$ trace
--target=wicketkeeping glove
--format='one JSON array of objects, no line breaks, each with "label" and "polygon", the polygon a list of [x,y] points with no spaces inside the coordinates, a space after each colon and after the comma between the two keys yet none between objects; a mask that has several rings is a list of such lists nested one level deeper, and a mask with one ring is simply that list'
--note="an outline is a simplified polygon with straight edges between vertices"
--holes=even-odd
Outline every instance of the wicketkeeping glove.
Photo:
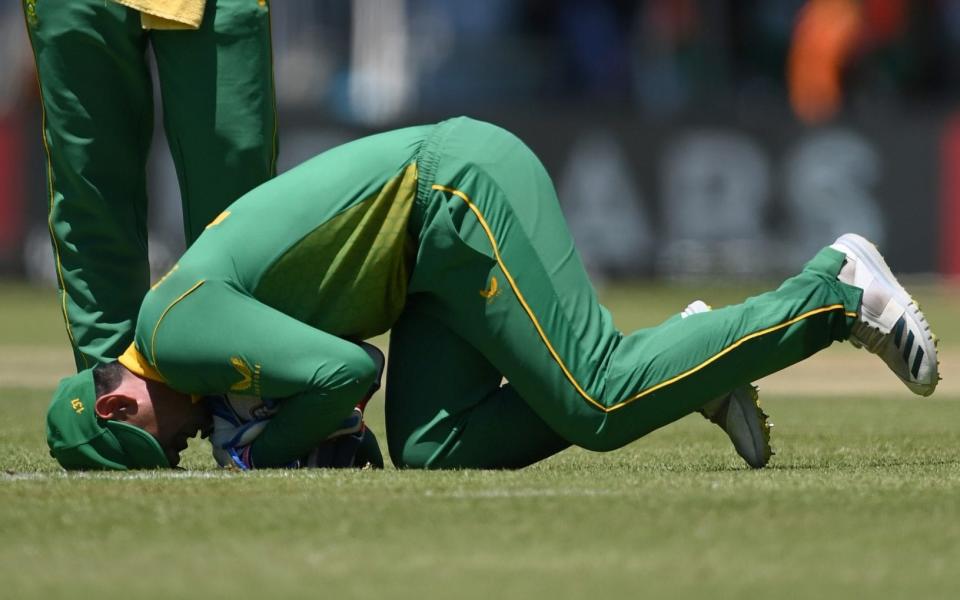
[{"label": "wicketkeeping glove", "polygon": [[217,463],[222,467],[234,467],[246,470],[250,468],[248,453],[250,445],[266,426],[273,412],[265,413],[267,416],[245,420],[243,416],[250,416],[247,411],[239,410],[228,396],[205,396],[204,401],[213,416],[213,431],[210,436],[210,441],[213,448],[213,455]]},{"label": "wicketkeeping glove", "polygon": [[[250,458],[251,444],[267,425],[271,417],[280,409],[283,402],[249,396],[231,395],[207,396],[204,401],[212,414],[214,427],[210,439],[215,460],[222,467],[235,468],[243,470],[254,468]],[[366,427],[363,421],[363,410],[376,391],[380,389],[385,362],[383,354],[375,346],[359,341],[359,346],[367,352],[377,367],[376,377],[364,398],[357,404],[353,411],[325,441],[305,456],[289,464],[288,468],[308,467],[323,468],[371,467],[383,468],[383,459],[376,438]]]}]

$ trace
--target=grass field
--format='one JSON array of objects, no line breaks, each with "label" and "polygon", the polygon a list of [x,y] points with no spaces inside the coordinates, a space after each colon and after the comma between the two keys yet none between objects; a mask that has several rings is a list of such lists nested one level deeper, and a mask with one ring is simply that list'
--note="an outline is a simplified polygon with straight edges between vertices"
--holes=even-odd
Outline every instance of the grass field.
[{"label": "grass field", "polygon": [[[41,420],[56,379],[73,368],[53,292],[0,284],[0,589],[2,598],[115,598],[167,597],[242,598],[582,598],[591,597],[956,598],[960,592],[960,388],[954,380],[960,351],[960,288],[922,284],[915,293],[943,341],[942,386],[932,399],[913,398],[878,361],[846,347],[832,348],[802,366],[760,382],[764,405],[775,421],[774,444],[778,453],[765,471],[746,470],[719,430],[698,416],[689,417],[616,452],[601,455],[572,449],[526,470],[513,472],[291,471],[236,473],[213,470],[203,441],[190,446],[184,463],[190,470],[161,473],[65,475],[46,454]],[[697,296],[719,306],[760,288],[614,287],[601,294],[624,329],[653,324]],[[382,401],[376,401],[369,420],[382,433]]]}]

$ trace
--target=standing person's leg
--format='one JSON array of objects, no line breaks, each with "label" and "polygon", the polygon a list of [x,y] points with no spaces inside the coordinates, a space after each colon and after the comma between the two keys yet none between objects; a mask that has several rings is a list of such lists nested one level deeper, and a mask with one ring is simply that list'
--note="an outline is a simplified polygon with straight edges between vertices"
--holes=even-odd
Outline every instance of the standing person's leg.
[{"label": "standing person's leg", "polygon": [[225,207],[248,191],[275,175],[277,151],[277,123],[271,50],[269,4],[244,0],[218,0],[210,2],[199,30],[153,31],[151,38],[157,62],[163,103],[166,134],[180,182],[186,240],[189,245]]},{"label": "standing person's leg", "polygon": [[144,56],[146,42],[140,27],[140,14],[114,3],[100,0],[72,0],[68,2],[37,2],[26,20],[35,56],[43,109],[43,137],[47,156],[49,219],[62,307],[78,370],[116,358],[130,344],[140,302],[150,283],[147,256],[145,164],[152,128],[152,91]]},{"label": "standing person's leg", "polygon": [[775,291],[748,300],[742,304],[671,320],[660,326],[624,335],[614,329],[608,312],[599,305],[562,218],[551,181],[535,156],[515,137],[495,127],[468,120],[455,120],[440,127],[421,153],[420,202],[414,225],[419,226],[420,250],[410,289],[428,296],[434,313],[454,332],[480,351],[513,385],[524,400],[555,431],[573,444],[600,450],[616,448],[697,409],[718,395],[798,361],[848,335],[860,305],[860,290],[835,279],[845,259],[842,253],[826,248],[797,275]]},{"label": "standing person's leg", "polygon": [[566,448],[569,444],[546,425],[520,397],[510,383],[502,384],[502,374],[478,351],[430,314],[428,306],[421,306],[422,296],[413,296],[409,300],[402,316],[392,329],[386,392],[386,422],[390,455],[395,466],[419,468],[519,468],[541,460]]}]

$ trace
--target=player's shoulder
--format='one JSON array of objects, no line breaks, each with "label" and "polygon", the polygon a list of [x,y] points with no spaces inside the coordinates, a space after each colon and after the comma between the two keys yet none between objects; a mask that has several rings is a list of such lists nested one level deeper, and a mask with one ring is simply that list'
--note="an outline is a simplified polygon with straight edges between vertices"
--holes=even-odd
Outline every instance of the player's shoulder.
[{"label": "player's shoulder", "polygon": [[171,307],[193,293],[209,280],[190,265],[189,261],[180,260],[153,283],[142,301],[138,323],[138,329],[142,326],[156,324]]}]

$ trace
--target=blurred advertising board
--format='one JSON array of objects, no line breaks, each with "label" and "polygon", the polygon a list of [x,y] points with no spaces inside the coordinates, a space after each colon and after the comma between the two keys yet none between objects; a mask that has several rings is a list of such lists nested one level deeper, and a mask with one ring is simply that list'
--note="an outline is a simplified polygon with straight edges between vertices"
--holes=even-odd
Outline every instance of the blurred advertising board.
[{"label": "blurred advertising board", "polygon": [[[820,128],[804,128],[780,115],[712,115],[652,123],[630,115],[570,113],[479,115],[514,132],[540,156],[554,180],[562,206],[585,263],[595,276],[611,279],[644,277],[679,278],[726,277],[731,279],[777,276],[792,273],[819,249],[846,231],[857,231],[878,242],[895,271],[913,273],[960,272],[960,242],[954,233],[960,226],[960,125],[944,116],[922,115],[838,123]],[[15,167],[28,174],[13,193],[0,191],[0,217],[8,220],[0,232],[0,262],[8,271],[50,281],[53,266],[46,259],[48,233],[41,204],[46,201],[42,157]],[[156,270],[163,271],[182,250],[176,178],[159,131],[151,160],[151,250]],[[280,172],[330,147],[371,132],[347,125],[325,122],[312,113],[281,113]],[[406,121],[396,126],[439,120],[433,117]],[[30,196],[24,203],[12,197],[19,192]],[[18,239],[17,245],[3,244],[6,239]],[[10,172],[11,167],[0,164],[0,172]],[[29,152],[42,152],[38,142]]]},{"label": "blurred advertising board", "polygon": [[937,272],[941,267],[941,177],[940,142],[942,122],[905,119],[899,122],[847,123],[816,129],[802,128],[782,119],[690,119],[665,125],[626,120],[569,120],[548,123],[524,119],[511,127],[537,151],[552,174],[577,243],[590,270],[611,276],[653,275],[670,278],[697,278],[716,274],[735,278],[787,274],[795,271],[819,249],[846,231],[856,231],[877,242],[898,272]]}]

